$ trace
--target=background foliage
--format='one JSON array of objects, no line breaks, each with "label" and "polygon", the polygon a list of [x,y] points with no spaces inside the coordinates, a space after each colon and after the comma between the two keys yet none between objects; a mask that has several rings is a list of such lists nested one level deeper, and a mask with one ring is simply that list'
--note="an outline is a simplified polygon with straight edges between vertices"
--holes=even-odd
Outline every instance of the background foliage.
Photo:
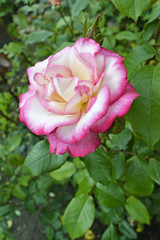
[{"label": "background foliage", "polygon": [[[0,39],[0,136],[2,140],[0,144],[0,240],[11,240],[46,239],[50,240],[81,239],[123,240],[136,239],[150,240],[147,234],[147,225],[151,224],[151,232],[155,235],[155,228],[160,222],[160,116],[160,55],[159,44],[160,24],[159,20],[160,12],[160,2],[153,0],[113,0],[109,1],[105,0],[63,0],[60,6],[55,7],[45,0],[38,1],[18,0],[13,1],[1,0],[0,11],[0,35],[4,37]],[[124,130],[121,122],[105,134],[101,134],[102,144],[96,151],[83,158],[72,158],[66,154],[62,156],[51,155],[49,151],[48,142],[42,137],[35,136],[19,121],[18,96],[28,90],[27,68],[55,53],[67,46],[71,46],[80,37],[86,35],[88,28],[93,25],[98,14],[102,15],[93,37],[99,42],[103,42],[102,46],[117,53],[126,58],[124,62],[128,72],[128,78],[140,95],[134,102],[129,113],[125,118],[126,123]],[[150,237],[155,240],[159,239],[158,234]]]}]

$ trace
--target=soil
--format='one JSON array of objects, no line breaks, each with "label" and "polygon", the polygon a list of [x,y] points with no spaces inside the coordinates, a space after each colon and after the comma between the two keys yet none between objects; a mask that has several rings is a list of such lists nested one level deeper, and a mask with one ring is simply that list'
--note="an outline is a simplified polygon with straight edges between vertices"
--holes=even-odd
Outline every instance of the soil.
[{"label": "soil", "polygon": [[[17,218],[14,222],[12,229],[12,232],[16,240],[47,240],[44,233],[44,227],[45,227],[39,220],[39,211],[37,211],[32,214],[31,213],[23,210],[21,216]],[[150,226],[145,226],[145,228],[143,232],[138,234],[138,239],[136,240],[159,240],[160,238],[160,230],[159,223],[155,221],[153,221]],[[97,240],[101,238],[101,235],[104,230],[105,229],[100,229],[100,225],[98,221],[96,225],[94,222],[94,228],[93,230],[96,236],[95,240],[97,239]]]},{"label": "soil", "polygon": [[145,226],[145,228],[143,232],[138,234],[138,237],[139,235],[138,240],[159,240],[160,238],[160,223],[154,220],[152,221],[150,226]]},{"label": "soil", "polygon": [[12,232],[16,240],[47,240],[44,233],[43,234],[44,226],[38,219],[39,215],[39,211],[37,211],[32,214],[31,213],[26,211],[22,211],[21,213],[22,213],[20,217],[19,217],[15,220],[12,228]]}]

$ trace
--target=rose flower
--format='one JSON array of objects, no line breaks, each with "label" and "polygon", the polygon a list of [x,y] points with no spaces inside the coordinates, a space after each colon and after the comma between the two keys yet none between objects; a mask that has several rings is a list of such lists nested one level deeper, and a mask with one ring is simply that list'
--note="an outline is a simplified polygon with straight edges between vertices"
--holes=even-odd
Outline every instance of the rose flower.
[{"label": "rose flower", "polygon": [[41,62],[36,63],[35,66],[28,68],[28,77],[30,82],[29,91],[20,96],[20,120],[34,133],[38,135],[46,135],[50,145],[50,152],[53,153],[56,149],[56,154],[63,154],[68,150],[70,155],[76,157],[80,156],[82,157],[95,150],[101,143],[99,133],[103,132],[110,128],[115,118],[124,116],[128,112],[133,101],[138,95],[133,87],[127,80],[127,71],[123,64],[123,58],[117,54],[103,48],[97,43],[91,39],[80,38],[72,47],[67,47],[54,55]]},{"label": "rose flower", "polygon": [[61,0],[47,0],[54,6],[59,6],[61,4]]}]

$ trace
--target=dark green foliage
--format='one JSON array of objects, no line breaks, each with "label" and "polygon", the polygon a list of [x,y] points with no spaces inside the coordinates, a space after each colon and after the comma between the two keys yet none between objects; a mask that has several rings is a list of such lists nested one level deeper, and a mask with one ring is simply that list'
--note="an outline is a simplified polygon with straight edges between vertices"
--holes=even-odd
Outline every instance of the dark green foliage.
[{"label": "dark green foliage", "polygon": [[[27,213],[31,215],[37,215],[37,222],[40,221],[42,227],[37,230],[48,240],[84,239],[84,235],[90,228],[95,235],[95,239],[110,240],[128,240],[138,239],[138,232],[145,230],[145,224],[152,224],[153,219],[159,223],[160,205],[160,83],[160,52],[159,48],[160,42],[159,36],[160,28],[159,18],[160,14],[160,2],[155,0],[113,0],[109,1],[103,0],[62,0],[60,6],[54,7],[46,0],[37,1],[31,0],[1,0],[0,11],[0,35],[4,36],[0,41],[1,46],[0,53],[0,189],[0,240],[17,240],[15,230],[16,222]],[[128,72],[128,78],[140,95],[134,102],[127,116],[123,118],[116,118],[110,129],[101,135],[102,145],[92,153],[82,158],[71,158],[68,154],[62,155],[50,154],[48,143],[43,137],[34,135],[19,121],[18,96],[28,90],[27,68],[68,46],[72,46],[77,39],[82,36],[92,38],[102,46],[125,57],[124,63]]]}]

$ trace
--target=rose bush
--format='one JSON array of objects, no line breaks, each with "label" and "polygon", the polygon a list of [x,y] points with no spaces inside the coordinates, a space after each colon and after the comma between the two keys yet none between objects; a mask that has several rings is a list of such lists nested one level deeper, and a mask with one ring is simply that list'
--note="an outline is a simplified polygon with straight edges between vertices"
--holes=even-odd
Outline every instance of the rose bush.
[{"label": "rose bush", "polygon": [[103,48],[93,40],[89,39],[81,38],[71,47],[67,47],[54,55],[41,62],[36,63],[35,66],[31,67],[27,70],[30,83],[29,91],[20,96],[20,120],[34,133],[38,135],[46,135],[50,145],[50,152],[53,153],[56,149],[56,154],[64,154],[67,150],[71,156],[84,156],[93,151],[101,144],[99,133],[103,132],[110,128],[116,116],[121,117],[125,115],[129,110],[132,102],[138,95],[133,87],[127,80],[127,71],[123,64],[123,58],[117,54]]}]

